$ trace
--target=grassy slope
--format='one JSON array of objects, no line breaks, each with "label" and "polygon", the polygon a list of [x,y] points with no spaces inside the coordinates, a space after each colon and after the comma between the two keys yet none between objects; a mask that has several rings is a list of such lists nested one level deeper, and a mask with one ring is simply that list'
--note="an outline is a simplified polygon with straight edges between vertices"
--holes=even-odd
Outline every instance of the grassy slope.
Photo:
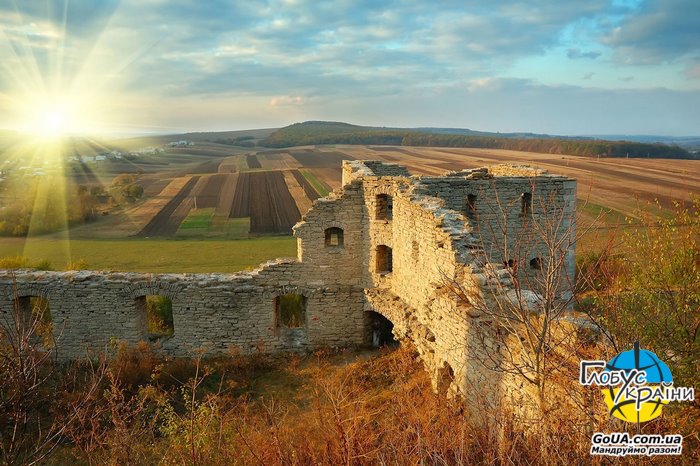
[{"label": "grassy slope", "polygon": [[[270,259],[296,256],[296,239],[288,236],[264,237],[241,240],[172,240],[152,239],[96,240],[73,240],[67,245],[65,240],[33,239],[27,243],[26,248],[23,240],[6,238],[0,239],[0,257],[11,257],[25,255],[33,261],[48,260],[55,269],[63,269],[69,260],[77,261],[81,259],[86,260],[89,269],[148,272],[233,272],[253,268]],[[64,253],[70,247],[70,258]]]}]

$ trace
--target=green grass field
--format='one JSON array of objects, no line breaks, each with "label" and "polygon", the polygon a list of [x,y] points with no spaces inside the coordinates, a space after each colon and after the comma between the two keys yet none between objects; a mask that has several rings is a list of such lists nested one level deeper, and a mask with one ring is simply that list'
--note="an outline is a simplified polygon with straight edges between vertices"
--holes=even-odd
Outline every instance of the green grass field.
[{"label": "green grass field", "polygon": [[215,210],[214,208],[203,208],[201,209],[193,209],[181,224],[180,224],[178,233],[182,230],[202,230],[206,231],[210,228],[212,221],[212,217]]},{"label": "green grass field", "polygon": [[306,179],[314,188],[321,197],[324,197],[328,195],[330,191],[314,174],[307,170],[301,169],[303,170],[299,170]]},{"label": "green grass field", "polygon": [[188,273],[233,272],[255,268],[260,264],[271,259],[296,256],[296,239],[290,236],[276,236],[234,240],[125,239],[121,240],[57,240],[38,238],[28,240],[11,238],[0,238],[0,258],[26,256],[31,264],[47,261],[54,270],[63,270],[69,262],[85,261],[82,267],[93,270]]},{"label": "green grass field", "polygon": [[206,208],[204,209],[192,210],[179,227],[176,236],[184,239],[188,238],[192,239],[197,238],[244,239],[249,237],[250,225],[250,217],[238,218],[230,218],[227,216],[215,215],[215,208]]},{"label": "green grass field", "polygon": [[627,221],[627,217],[622,213],[616,210],[590,202],[581,202],[581,199],[577,203],[577,208],[578,212],[587,215],[590,219],[599,221],[608,225],[624,225]]}]

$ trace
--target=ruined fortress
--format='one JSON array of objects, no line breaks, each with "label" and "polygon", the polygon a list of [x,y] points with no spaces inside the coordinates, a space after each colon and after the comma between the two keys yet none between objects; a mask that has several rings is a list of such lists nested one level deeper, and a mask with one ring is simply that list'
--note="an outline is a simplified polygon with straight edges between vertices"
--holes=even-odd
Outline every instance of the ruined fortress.
[{"label": "ruined fortress", "polygon": [[[11,319],[13,307],[30,313],[30,300],[35,296],[48,300],[59,357],[68,359],[85,355],[86,349],[106,349],[114,341],[136,342],[159,338],[161,351],[176,356],[187,355],[203,347],[209,354],[224,353],[234,346],[243,352],[272,352],[306,350],[321,347],[381,344],[393,337],[413,341],[437,389],[456,394],[467,392],[472,385],[482,383],[484,368],[475,362],[483,341],[475,334],[476,298],[487,304],[494,294],[524,296],[523,287],[553,254],[530,227],[537,219],[555,215],[560,219],[548,227],[558,236],[574,230],[571,218],[575,208],[575,180],[527,167],[499,166],[448,173],[444,176],[411,176],[404,167],[373,161],[344,161],[341,188],[325,198],[318,199],[293,230],[298,242],[298,258],[268,262],[255,271],[232,274],[156,274],[74,271],[70,272],[0,271],[0,319]],[[172,336],[158,338],[148,333],[145,299],[156,294],[172,300],[173,323]],[[574,276],[574,249],[560,251],[566,271]],[[560,293],[570,292],[564,283]]]}]

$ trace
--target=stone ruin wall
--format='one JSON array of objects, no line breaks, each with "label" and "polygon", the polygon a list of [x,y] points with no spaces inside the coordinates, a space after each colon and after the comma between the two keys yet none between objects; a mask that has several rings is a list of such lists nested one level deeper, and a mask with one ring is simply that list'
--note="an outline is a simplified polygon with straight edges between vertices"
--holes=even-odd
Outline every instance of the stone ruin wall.
[{"label": "stone ruin wall", "polygon": [[[0,271],[0,318],[9,318],[14,296],[40,296],[48,298],[61,358],[82,357],[87,348],[103,349],[116,340],[134,343],[146,339],[145,311],[136,304],[140,296],[158,294],[173,299],[174,335],[160,342],[165,353],[183,357],[203,347],[210,354],[227,352],[233,347],[245,353],[261,350],[268,352],[305,350],[318,347],[368,344],[372,339],[367,317],[374,311],[391,320],[395,336],[413,341],[438,391],[456,395],[494,385],[494,378],[477,361],[484,342],[476,336],[469,304],[457,298],[448,285],[452,281],[478,294],[497,284],[509,286],[502,264],[511,252],[493,245],[519,242],[526,220],[520,211],[522,192],[533,192],[533,198],[547,200],[533,205],[532,215],[543,215],[543,208],[569,215],[575,207],[575,181],[524,167],[497,167],[450,173],[443,177],[411,177],[403,166],[371,161],[343,162],[343,188],[318,201],[295,227],[298,244],[298,259],[273,261],[252,272],[232,274],[159,274],[79,272]],[[275,297],[289,292],[307,296],[305,322],[301,328],[287,328],[279,324],[274,305]],[[392,272],[377,272],[378,246],[392,248]],[[340,228],[343,232],[343,247],[324,245],[327,228]],[[378,195],[390,196],[392,218],[380,218]],[[469,194],[476,195],[476,217],[467,215],[465,200]],[[527,251],[539,256],[546,253],[535,240]],[[572,250],[566,262],[573,273],[574,259]],[[526,264],[530,256],[516,259]]]},{"label": "stone ruin wall", "polygon": [[[528,223],[559,215],[563,221],[557,226],[561,234],[573,234],[575,226],[568,223],[575,208],[575,181],[526,167],[496,167],[494,171],[483,169],[467,170],[442,177],[415,177],[408,181],[397,166],[385,165],[367,174],[367,163],[345,162],[344,167],[344,184],[353,181],[362,183],[369,215],[370,251],[368,263],[367,308],[386,316],[394,323],[397,336],[410,339],[416,346],[437,390],[452,395],[466,396],[471,392],[488,392],[483,386],[506,386],[505,382],[495,380],[499,375],[486,370],[479,361],[485,360],[483,332],[475,332],[472,308],[454,293],[451,283],[480,294],[486,289],[502,293],[512,287],[509,273],[501,263],[517,256],[523,283],[537,275],[528,265],[534,257],[547,257],[547,250],[538,240],[523,241],[523,232],[528,231]],[[377,274],[372,271],[378,244],[392,247],[394,267],[391,274]],[[376,221],[376,195],[390,193],[393,201],[393,219]],[[533,193],[533,199],[547,199],[533,205],[531,215],[521,215],[521,197],[526,192]],[[466,201],[468,194],[475,194],[477,215],[473,219],[466,216]],[[566,261],[569,273],[573,273],[575,264],[573,251],[569,251]],[[498,284],[488,282],[498,279]]]}]

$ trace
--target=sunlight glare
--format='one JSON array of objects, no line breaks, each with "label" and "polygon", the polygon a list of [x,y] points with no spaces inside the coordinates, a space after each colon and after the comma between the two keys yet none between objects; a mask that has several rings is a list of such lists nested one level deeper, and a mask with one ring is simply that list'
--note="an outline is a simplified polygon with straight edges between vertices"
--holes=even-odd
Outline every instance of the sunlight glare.
[{"label": "sunlight glare", "polygon": [[50,136],[59,136],[68,131],[70,124],[70,116],[67,112],[60,108],[50,108],[45,110],[41,117],[38,129],[41,133]]},{"label": "sunlight glare", "polygon": [[26,100],[23,104],[24,121],[21,126],[23,132],[36,135],[45,138],[60,138],[64,136],[86,134],[91,131],[88,121],[81,117],[85,112],[81,105],[81,99],[77,97],[63,96],[61,97],[34,97]]}]

